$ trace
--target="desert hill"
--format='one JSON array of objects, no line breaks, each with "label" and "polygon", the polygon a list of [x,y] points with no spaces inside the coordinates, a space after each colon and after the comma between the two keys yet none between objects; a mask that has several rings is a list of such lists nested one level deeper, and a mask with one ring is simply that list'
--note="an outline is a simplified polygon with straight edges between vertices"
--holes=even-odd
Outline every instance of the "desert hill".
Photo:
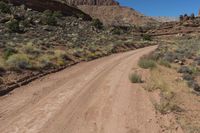
[{"label": "desert hill", "polygon": [[82,1],[78,0],[58,0],[65,3],[69,5],[75,6],[82,10],[84,12],[88,14],[94,18],[98,18],[101,21],[106,25],[118,25],[122,26],[133,25],[137,25],[141,26],[142,25],[146,25],[150,23],[153,24],[157,23],[157,21],[152,18],[147,17],[131,8],[119,6],[121,5],[117,2],[113,0],[86,0]]}]

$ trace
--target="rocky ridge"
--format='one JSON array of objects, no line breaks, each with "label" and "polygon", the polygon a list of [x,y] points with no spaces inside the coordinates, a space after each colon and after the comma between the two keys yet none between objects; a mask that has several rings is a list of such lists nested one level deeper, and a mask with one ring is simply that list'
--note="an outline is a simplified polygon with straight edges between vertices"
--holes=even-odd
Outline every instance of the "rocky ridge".
[{"label": "rocky ridge", "polygon": [[61,0],[63,3],[63,1],[70,5],[89,5],[104,6],[119,5],[119,3],[117,1],[113,0]]}]

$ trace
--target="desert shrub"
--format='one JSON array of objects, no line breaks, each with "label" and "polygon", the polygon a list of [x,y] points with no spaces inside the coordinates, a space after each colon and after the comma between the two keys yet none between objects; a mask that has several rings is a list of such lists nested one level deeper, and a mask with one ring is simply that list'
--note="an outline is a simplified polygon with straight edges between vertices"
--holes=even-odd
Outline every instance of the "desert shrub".
[{"label": "desert shrub", "polygon": [[61,66],[66,64],[66,60],[68,60],[68,57],[65,51],[61,50],[56,50],[55,49],[54,54],[56,60],[56,64],[57,66]]},{"label": "desert shrub", "polygon": [[184,14],[184,20],[189,20],[189,16],[186,14]]},{"label": "desert shrub", "polygon": [[9,48],[5,48],[3,52],[3,56],[5,60],[6,58],[6,61],[9,57],[10,56],[17,53],[17,52],[18,51],[13,48],[7,47]]},{"label": "desert shrub", "polygon": [[156,67],[156,65],[155,61],[151,60],[152,59],[141,58],[138,63],[138,65],[142,68],[147,69],[151,68],[149,69],[152,69]]},{"label": "desert shrub", "polygon": [[159,62],[159,64],[166,67],[171,68],[171,66],[170,62],[166,61],[167,60],[160,59]]},{"label": "desert shrub", "polygon": [[115,27],[111,30],[112,34],[116,35],[120,35],[121,34],[121,30],[117,27]]},{"label": "desert shrub", "polygon": [[169,62],[173,62],[175,59],[174,53],[170,52],[168,52],[164,55],[163,59]]},{"label": "desert shrub", "polygon": [[143,34],[142,37],[143,40],[146,41],[152,41],[152,36],[151,36],[147,34]]},{"label": "desert shrub", "polygon": [[199,67],[193,66],[191,66],[190,69],[191,70],[193,75],[195,75],[199,74],[200,70]]},{"label": "desert shrub", "polygon": [[162,56],[163,55],[159,52],[153,52],[150,56],[151,59],[156,61],[160,59]]},{"label": "desert shrub", "polygon": [[193,19],[191,20],[195,19],[195,14],[193,12],[190,16],[190,19]]},{"label": "desert shrub", "polygon": [[50,10],[46,10],[42,13],[46,16],[50,16],[54,13]]},{"label": "desert shrub", "polygon": [[0,12],[5,13],[11,13],[11,10],[9,5],[1,1],[0,2]]},{"label": "desert shrub", "polygon": [[31,65],[28,57],[26,56],[28,55],[22,54],[13,54],[15,55],[11,55],[6,62],[10,68],[14,70],[27,69],[31,68]]},{"label": "desert shrub", "polygon": [[34,45],[32,42],[28,42],[27,44],[23,46],[23,51],[27,54],[31,55],[33,58],[37,57],[41,54],[41,50],[39,49],[35,46]]},{"label": "desert shrub", "polygon": [[187,66],[181,66],[178,70],[179,73],[192,74],[193,73],[191,69]]},{"label": "desert shrub", "polygon": [[38,60],[37,68],[40,69],[48,69],[54,67],[54,64],[52,62],[53,57],[50,55],[44,54],[46,55],[41,56]]},{"label": "desert shrub", "polygon": [[184,80],[190,81],[194,80],[194,76],[190,74],[183,74],[183,76],[182,76]]},{"label": "desert shrub", "polygon": [[103,27],[103,23],[98,19],[93,19],[92,24],[95,28],[100,29],[104,28]]},{"label": "desert shrub", "polygon": [[59,11],[54,11],[52,15],[52,16],[58,18],[60,18],[64,15]]},{"label": "desert shrub", "polygon": [[155,106],[156,110],[157,110],[162,114],[166,114],[170,112],[180,112],[185,111],[177,105],[173,103],[171,102],[173,101],[168,101],[166,100],[160,104],[156,104]]},{"label": "desert shrub", "polygon": [[141,75],[139,75],[139,74],[135,72],[136,73],[131,74],[129,77],[130,81],[133,83],[142,83],[143,82],[142,79]]},{"label": "desert shrub", "polygon": [[55,26],[57,24],[56,15],[54,14],[55,13],[49,10],[45,10],[47,11],[44,11],[43,24],[45,24]]},{"label": "desert shrub", "polygon": [[46,23],[49,25],[55,26],[57,23],[56,18],[52,16],[50,16],[46,18]]},{"label": "desert shrub", "polygon": [[200,92],[200,86],[195,80],[191,80],[187,82],[189,87],[190,87],[196,91]]},{"label": "desert shrub", "polygon": [[184,20],[184,16],[182,15],[180,15],[179,18],[180,21],[183,21]]},{"label": "desert shrub", "polygon": [[20,31],[19,22],[18,20],[14,19],[12,20],[10,20],[7,25],[7,28],[12,32],[19,32]]}]

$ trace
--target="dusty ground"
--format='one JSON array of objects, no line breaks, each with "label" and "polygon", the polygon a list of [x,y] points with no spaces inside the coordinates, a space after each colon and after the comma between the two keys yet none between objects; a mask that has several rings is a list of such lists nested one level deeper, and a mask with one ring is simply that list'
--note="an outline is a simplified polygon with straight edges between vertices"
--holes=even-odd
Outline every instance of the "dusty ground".
[{"label": "dusty ground", "polygon": [[[45,77],[35,81],[26,86],[17,89],[9,95],[0,98],[0,132],[3,133],[79,133],[159,133],[163,132],[158,121],[154,107],[147,92],[139,85],[130,83],[128,76],[132,68],[136,67],[138,59],[143,55],[148,53],[156,48],[155,46],[145,48],[129,52],[114,55],[86,63],[82,63],[54,74]],[[173,132],[182,132],[178,130]]]}]

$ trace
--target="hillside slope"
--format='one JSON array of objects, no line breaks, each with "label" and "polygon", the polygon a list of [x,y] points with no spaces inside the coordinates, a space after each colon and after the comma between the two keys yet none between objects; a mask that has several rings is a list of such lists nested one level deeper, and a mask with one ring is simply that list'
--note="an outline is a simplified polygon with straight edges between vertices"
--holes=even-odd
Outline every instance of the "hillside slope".
[{"label": "hillside slope", "polygon": [[146,25],[150,23],[153,24],[157,23],[157,21],[151,18],[145,16],[131,8],[119,6],[121,5],[117,2],[113,0],[86,0],[82,1],[78,0],[57,0],[73,6],[75,6],[82,10],[84,12],[95,18],[97,18],[101,20],[105,25],[121,25],[119,26],[136,25],[140,26],[142,25]]},{"label": "hillside slope", "polygon": [[[47,10],[43,12],[41,12],[27,8],[23,5],[19,6],[13,6],[0,2],[0,96],[18,87],[47,74],[63,69],[68,66],[83,61],[90,60],[115,53],[147,46],[152,44],[152,42],[149,43],[141,41],[141,36],[137,37],[133,36],[134,29],[120,29],[103,27],[100,22],[88,21],[72,16],[66,16],[61,14],[60,12]],[[4,6],[8,10],[2,10]]]},{"label": "hillside slope", "polygon": [[138,12],[131,8],[119,6],[94,6],[82,5],[77,7],[86,13],[92,16],[92,17],[100,19],[104,24],[109,25],[118,25],[122,26],[135,25],[146,25],[150,23],[155,23],[157,22],[153,19],[147,17]]},{"label": "hillside slope", "polygon": [[24,1],[20,0],[16,1],[17,0],[3,0],[3,1],[11,3],[15,5],[24,5],[28,8],[29,8],[39,11],[51,10],[56,11],[61,11],[62,13],[63,14],[67,16],[74,16],[79,18],[83,18],[85,20],[91,20],[92,18],[87,14],[86,14],[80,10],[74,7],[72,7],[64,3],[58,2],[60,1],[50,0],[22,0]]}]

